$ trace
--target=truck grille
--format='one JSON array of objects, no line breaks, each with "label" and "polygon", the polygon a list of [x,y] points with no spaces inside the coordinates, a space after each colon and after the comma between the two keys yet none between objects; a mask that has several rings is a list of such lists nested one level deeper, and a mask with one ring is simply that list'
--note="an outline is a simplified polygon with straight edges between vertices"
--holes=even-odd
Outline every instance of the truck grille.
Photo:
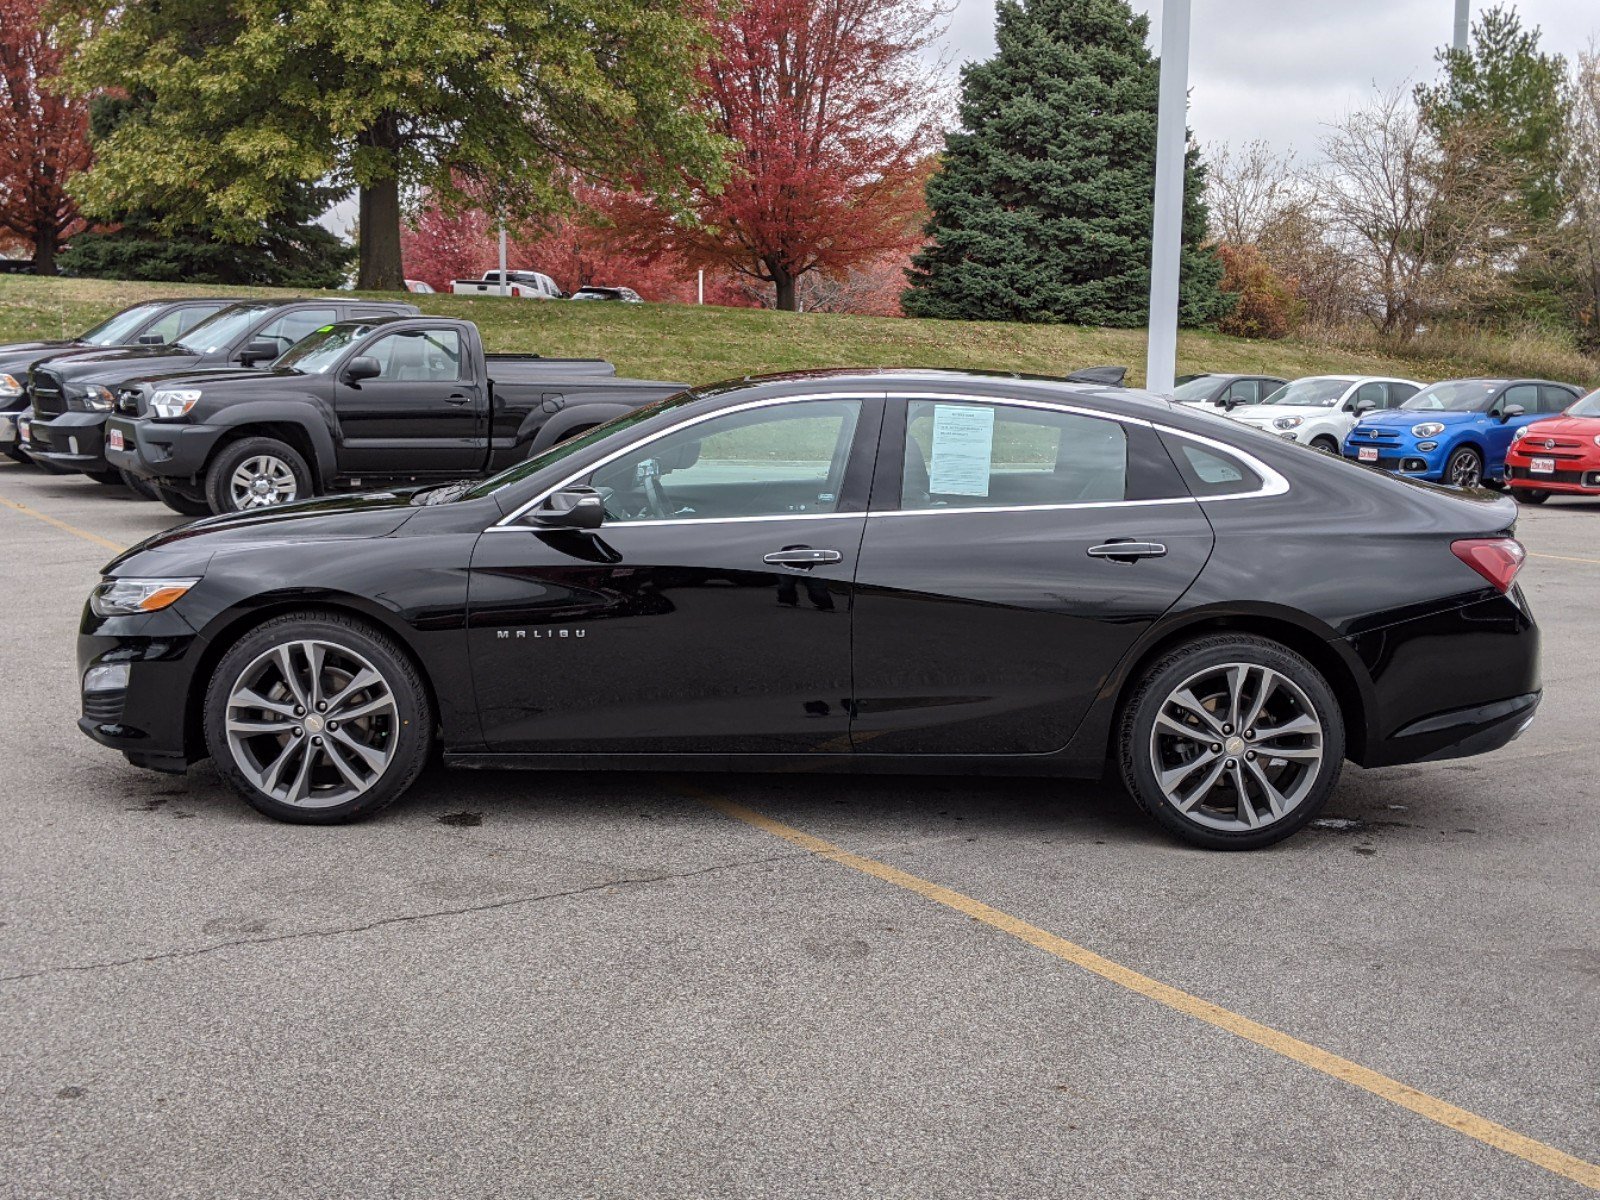
[{"label": "truck grille", "polygon": [[69,410],[64,386],[59,376],[48,369],[32,369],[29,375],[29,396],[36,414],[42,417],[54,417]]},{"label": "truck grille", "polygon": [[135,416],[139,415],[140,400],[142,393],[140,388],[118,388],[115,393],[115,409],[117,413],[124,415]]}]

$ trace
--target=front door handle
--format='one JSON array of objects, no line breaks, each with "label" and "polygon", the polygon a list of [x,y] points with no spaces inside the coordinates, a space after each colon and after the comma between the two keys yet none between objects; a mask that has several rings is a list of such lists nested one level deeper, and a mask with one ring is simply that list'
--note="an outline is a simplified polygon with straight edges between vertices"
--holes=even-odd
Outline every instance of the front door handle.
[{"label": "front door handle", "polygon": [[770,565],[782,565],[801,568],[807,568],[824,563],[836,563],[842,561],[842,553],[836,550],[794,547],[767,554],[763,557],[763,562]]},{"label": "front door handle", "polygon": [[1113,541],[1088,548],[1087,552],[1089,556],[1119,561],[1131,562],[1142,558],[1153,558],[1166,556],[1167,548],[1163,543],[1128,540],[1126,541]]},{"label": "front door handle", "polygon": [[458,406],[470,403],[474,397],[469,395],[460,393],[452,393],[447,398],[447,402],[452,405]]}]

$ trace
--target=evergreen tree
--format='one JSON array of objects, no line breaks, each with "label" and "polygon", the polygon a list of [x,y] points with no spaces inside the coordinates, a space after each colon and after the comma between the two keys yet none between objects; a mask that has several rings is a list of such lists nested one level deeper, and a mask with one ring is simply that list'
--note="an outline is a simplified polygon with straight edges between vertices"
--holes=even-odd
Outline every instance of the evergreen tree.
[{"label": "evergreen tree", "polygon": [[[1147,321],[1159,80],[1158,65],[1145,43],[1149,23],[1123,0],[1000,0],[997,19],[998,52],[992,60],[964,68],[959,130],[948,135],[942,166],[927,187],[930,244],[914,257],[903,308],[914,316],[1140,326]],[[1189,150],[1185,194],[1180,321],[1188,326],[1209,323],[1227,311],[1232,300],[1217,289],[1223,269],[1213,254],[1198,248],[1206,233],[1202,170],[1194,149]]]},{"label": "evergreen tree", "polygon": [[[78,234],[60,257],[61,270],[70,275],[118,279],[322,289],[340,286],[356,251],[314,221],[345,191],[294,183],[285,186],[276,204],[243,241],[237,228],[225,236],[199,219],[173,223],[170,214],[149,207],[113,214],[108,222],[116,228]],[[150,102],[146,99],[101,99],[94,101],[90,115],[91,142],[107,137],[133,110]]]}]

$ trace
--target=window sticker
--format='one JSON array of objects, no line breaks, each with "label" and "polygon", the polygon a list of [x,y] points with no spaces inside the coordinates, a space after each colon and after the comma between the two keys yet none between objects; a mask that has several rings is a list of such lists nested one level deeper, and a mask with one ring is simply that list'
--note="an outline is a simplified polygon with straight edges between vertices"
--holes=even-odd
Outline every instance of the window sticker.
[{"label": "window sticker", "polygon": [[993,454],[995,413],[992,407],[962,406],[941,404],[935,407],[932,443],[932,460],[929,467],[929,492],[938,495],[988,496]]}]

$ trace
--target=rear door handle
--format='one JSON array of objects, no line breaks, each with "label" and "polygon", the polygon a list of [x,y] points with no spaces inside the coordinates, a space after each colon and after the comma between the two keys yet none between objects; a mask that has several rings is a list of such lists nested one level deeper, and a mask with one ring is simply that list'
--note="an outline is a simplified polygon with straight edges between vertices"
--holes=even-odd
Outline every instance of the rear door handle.
[{"label": "rear door handle", "polygon": [[767,554],[763,558],[764,563],[771,565],[782,565],[805,568],[824,563],[836,563],[842,561],[842,553],[836,550],[826,549],[814,549],[801,547],[786,549]]},{"label": "rear door handle", "polygon": [[1167,547],[1159,542],[1130,541],[1114,541],[1090,547],[1087,551],[1088,556],[1110,559],[1116,561],[1133,561],[1137,559],[1163,557],[1167,552]]}]

